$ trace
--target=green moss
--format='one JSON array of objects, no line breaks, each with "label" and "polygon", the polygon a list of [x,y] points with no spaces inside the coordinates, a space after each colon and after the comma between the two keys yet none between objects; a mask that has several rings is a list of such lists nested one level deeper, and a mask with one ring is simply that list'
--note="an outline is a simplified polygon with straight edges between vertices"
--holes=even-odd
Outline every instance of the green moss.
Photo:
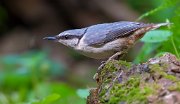
[{"label": "green moss", "polygon": [[175,76],[167,74],[166,72],[164,75],[164,77],[172,81],[177,81],[177,78]]},{"label": "green moss", "polygon": [[165,64],[160,66],[159,64],[152,64],[150,68],[151,68],[151,73],[153,73],[155,75],[163,76],[163,77],[172,81],[177,81],[177,78],[173,75],[167,74],[165,71],[166,68],[167,70],[167,65]]},{"label": "green moss", "polygon": [[128,69],[130,69],[132,65],[132,63],[130,62],[128,62],[120,60],[118,62],[119,65],[124,66]]},{"label": "green moss", "polygon": [[176,83],[168,87],[168,90],[173,91],[180,91],[180,82],[176,82]]},{"label": "green moss", "polygon": [[157,73],[161,72],[161,68],[159,64],[153,64],[149,65],[150,70],[151,68],[150,73],[152,73],[159,72]]},{"label": "green moss", "polygon": [[127,81],[120,84],[121,83],[119,83],[115,85],[114,86],[110,92],[111,97],[108,102],[106,100],[102,101],[102,103],[113,104],[114,104],[121,102],[125,102],[125,100],[128,104],[136,102],[139,103],[143,104],[147,103],[147,95],[151,94],[152,93],[152,89],[147,86],[142,89],[139,87],[140,83],[140,77],[136,76],[138,75],[133,75],[135,76],[130,77]]},{"label": "green moss", "polygon": [[117,71],[116,67],[113,65],[117,62],[115,61],[110,61],[109,63],[105,65],[104,69],[107,69],[104,71],[108,71],[106,70],[111,71],[113,71],[111,72],[116,71]]},{"label": "green moss", "polygon": [[115,82],[110,91],[109,96],[110,94],[109,99],[107,99],[107,95],[108,87],[110,83],[117,75],[114,73],[120,70],[116,67],[123,68],[123,71],[129,71],[126,69],[130,69],[132,67],[132,63],[131,63],[124,61],[115,61],[115,60],[110,62],[101,70],[100,75],[100,76],[102,79],[101,91],[99,95],[102,98],[100,99],[103,104],[113,104],[121,102],[125,102],[126,101],[127,103],[131,103],[136,101],[137,103],[139,102],[143,103],[141,102],[147,103],[147,95],[151,94],[152,92],[151,88],[145,87],[145,89],[141,89],[139,86],[141,81],[140,74],[134,75],[128,78],[129,79],[124,79],[122,83],[117,83]]},{"label": "green moss", "polygon": [[[166,64],[150,64],[149,67],[150,71],[145,73],[141,74],[137,72],[131,73],[131,72],[132,71],[127,69],[132,69],[132,63],[131,63],[124,61],[114,61],[116,60],[112,61],[105,66],[101,72],[101,77],[103,81],[102,82],[101,87],[101,91],[99,95],[101,103],[106,104],[113,104],[122,103],[124,102],[128,104],[134,103],[132,104],[140,104],[138,103],[144,104],[148,103],[148,97],[152,95],[158,95],[159,93],[159,91],[162,87],[162,85],[156,82],[161,78],[164,78],[170,80],[168,81],[175,82],[179,80],[174,76],[169,74],[167,74],[168,65]],[[126,74],[130,72],[130,75],[123,77],[123,79],[121,83],[117,81],[113,81],[117,76],[119,69],[121,69],[125,75],[125,72]],[[174,84],[171,86],[169,86],[169,90],[176,90],[180,91],[180,82],[179,82],[174,85]],[[153,77],[153,82],[148,82],[149,79],[148,78],[150,78]],[[112,88],[110,88],[110,87],[112,83],[113,82]],[[145,80],[146,78],[147,78],[147,80]],[[108,95],[107,93],[108,91]]]},{"label": "green moss", "polygon": [[[108,74],[117,70],[114,66],[114,63],[110,61],[109,63],[105,65],[103,69],[102,68],[99,74],[99,78],[102,79],[103,79],[103,83],[105,82],[109,82],[105,80],[110,79],[111,79],[111,76],[109,75]],[[105,79],[105,77],[106,77],[106,78]],[[108,79],[108,77],[109,77],[109,78]]]}]

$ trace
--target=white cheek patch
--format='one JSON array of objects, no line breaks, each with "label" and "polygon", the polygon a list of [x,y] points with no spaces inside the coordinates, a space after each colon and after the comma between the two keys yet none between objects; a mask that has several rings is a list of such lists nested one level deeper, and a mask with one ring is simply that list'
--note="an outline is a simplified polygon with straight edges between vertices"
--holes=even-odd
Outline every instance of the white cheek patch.
[{"label": "white cheek patch", "polygon": [[78,39],[76,38],[72,38],[74,39],[65,40],[61,40],[57,41],[67,46],[71,47],[75,47],[78,43]]},{"label": "white cheek patch", "polygon": [[71,40],[71,44],[70,42],[71,45],[76,46],[78,43],[79,39],[75,38],[74,38],[72,39]]}]

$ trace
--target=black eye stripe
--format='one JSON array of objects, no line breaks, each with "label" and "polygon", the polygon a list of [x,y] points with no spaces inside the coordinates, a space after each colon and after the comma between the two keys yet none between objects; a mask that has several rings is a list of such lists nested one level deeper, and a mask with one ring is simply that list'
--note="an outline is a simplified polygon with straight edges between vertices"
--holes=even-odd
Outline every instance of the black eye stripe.
[{"label": "black eye stripe", "polygon": [[71,39],[76,38],[80,39],[81,37],[82,36],[70,35],[66,35],[58,37],[61,39],[65,39],[63,40],[67,39]]}]

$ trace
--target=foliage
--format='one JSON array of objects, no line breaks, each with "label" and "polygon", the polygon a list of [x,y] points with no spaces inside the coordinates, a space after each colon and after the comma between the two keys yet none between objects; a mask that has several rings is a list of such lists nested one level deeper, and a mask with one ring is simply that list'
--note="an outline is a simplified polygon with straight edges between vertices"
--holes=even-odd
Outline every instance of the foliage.
[{"label": "foliage", "polygon": [[146,33],[146,34],[141,40],[142,42],[151,43],[155,43],[162,42],[168,40],[169,36],[171,36],[172,33],[170,31],[166,30],[153,30],[155,31],[150,31]]},{"label": "foliage", "polygon": [[[144,45],[140,51],[137,57],[134,61],[136,63],[138,63],[146,60],[151,57],[155,52],[155,55],[160,53],[169,52],[175,54],[176,54],[177,57],[179,57],[180,47],[177,45],[180,44],[180,39],[179,34],[180,36],[180,29],[179,31],[180,25],[180,17],[179,12],[180,14],[180,9],[179,4],[180,6],[180,1],[178,0],[163,0],[161,6],[159,6],[156,8],[142,15],[139,19],[139,20],[145,17],[150,16],[156,18],[157,14],[161,16],[162,18],[160,18],[161,22],[163,21],[164,17],[168,18],[172,24],[172,25],[167,28],[163,30],[152,31],[152,32],[146,34],[144,38],[142,40],[144,43]],[[166,15],[164,16],[162,16],[162,11],[166,11]],[[173,34],[170,36],[171,32]],[[151,37],[148,36],[152,35],[151,36]]]},{"label": "foliage", "polygon": [[89,90],[87,89],[78,89],[77,92],[78,96],[80,96],[82,98],[87,98],[87,97],[89,94]]},{"label": "foliage", "polygon": [[50,95],[41,100],[40,100],[36,102],[31,103],[33,104],[49,104],[59,99],[60,97],[60,95],[58,94],[54,94]]},{"label": "foliage", "polygon": [[145,42],[141,50],[138,55],[138,56],[134,61],[134,62],[138,62],[143,61],[146,59],[150,58],[150,54],[159,47],[160,47],[162,42],[165,41],[169,40],[168,39],[172,34],[170,31],[166,30],[155,30],[153,31],[147,32],[145,36],[140,40],[143,42]]},{"label": "foliage", "polygon": [[[81,104],[85,103],[84,99],[79,97],[76,93],[76,89],[67,84],[64,83],[60,81],[56,81],[55,79],[63,76],[65,73],[64,67],[59,63],[54,62],[49,60],[46,53],[42,52],[34,51],[35,52],[30,52],[20,55],[11,55],[5,56],[0,58],[0,104],[27,104],[25,103],[32,104],[54,104],[61,103],[70,104],[74,102]],[[50,81],[53,80],[55,81]]]}]

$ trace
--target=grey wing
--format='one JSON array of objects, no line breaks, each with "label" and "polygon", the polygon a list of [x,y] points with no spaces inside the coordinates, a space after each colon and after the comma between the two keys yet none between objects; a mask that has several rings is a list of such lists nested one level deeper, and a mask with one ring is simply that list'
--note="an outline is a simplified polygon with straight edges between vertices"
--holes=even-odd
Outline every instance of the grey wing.
[{"label": "grey wing", "polygon": [[84,40],[88,45],[93,46],[100,46],[120,37],[126,37],[132,34],[132,32],[136,31],[136,30],[141,28],[144,27],[148,26],[149,24],[140,23],[134,22],[122,21],[124,22],[119,22],[109,23],[101,24],[88,27],[87,32],[85,34],[87,38],[84,39]]}]

